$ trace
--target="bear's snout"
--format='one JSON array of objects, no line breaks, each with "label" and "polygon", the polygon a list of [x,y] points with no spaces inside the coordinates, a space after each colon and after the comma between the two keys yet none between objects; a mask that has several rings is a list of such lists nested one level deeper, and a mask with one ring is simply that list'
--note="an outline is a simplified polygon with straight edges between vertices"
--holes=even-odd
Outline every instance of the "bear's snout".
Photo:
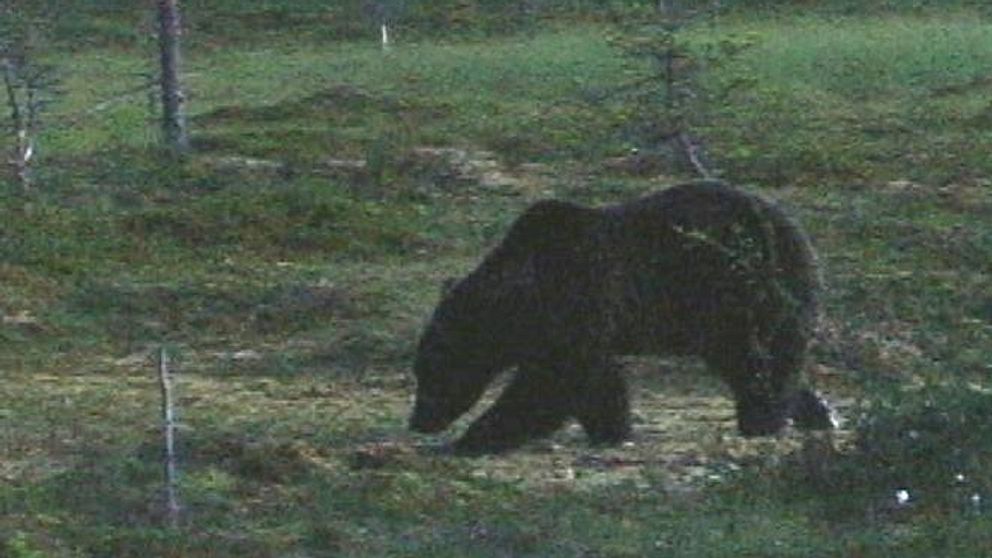
[{"label": "bear's snout", "polygon": [[409,421],[409,429],[415,432],[427,434],[435,433],[444,429],[447,425],[444,421],[435,416],[431,413],[424,411],[423,406],[418,402],[415,407]]}]

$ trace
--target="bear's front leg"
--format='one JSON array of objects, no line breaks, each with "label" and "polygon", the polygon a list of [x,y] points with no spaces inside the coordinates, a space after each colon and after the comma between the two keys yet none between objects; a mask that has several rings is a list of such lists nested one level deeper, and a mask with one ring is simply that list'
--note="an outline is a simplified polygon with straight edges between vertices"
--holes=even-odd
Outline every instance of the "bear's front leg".
[{"label": "bear's front leg", "polygon": [[476,420],[459,440],[454,443],[455,454],[469,456],[504,452],[516,448],[529,440],[549,435],[558,429],[569,418],[571,394],[562,380],[549,368],[530,366],[521,366],[513,380],[489,410]]},{"label": "bear's front leg", "polygon": [[575,395],[573,402],[573,413],[582,426],[592,444],[597,445],[617,445],[629,438],[631,433],[630,418],[630,406],[627,382],[623,375],[619,366],[611,359],[607,359],[577,366],[571,372],[576,379]]},{"label": "bear's front leg", "polygon": [[785,383],[788,378],[778,374],[767,358],[755,352],[741,357],[735,369],[727,362],[716,367],[732,389],[735,401],[738,429],[741,435],[747,437],[776,435],[786,424],[788,407],[785,395]]}]

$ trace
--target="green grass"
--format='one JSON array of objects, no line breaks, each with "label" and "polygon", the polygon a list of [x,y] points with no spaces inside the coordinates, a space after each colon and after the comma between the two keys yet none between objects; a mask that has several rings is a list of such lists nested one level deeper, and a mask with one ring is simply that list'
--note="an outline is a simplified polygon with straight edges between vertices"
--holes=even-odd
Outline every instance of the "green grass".
[{"label": "green grass", "polygon": [[[383,53],[373,44],[317,36],[326,3],[189,3],[195,22],[187,56],[195,155],[181,164],[160,155],[144,93],[130,94],[153,59],[131,34],[138,16],[110,1],[95,4],[67,29],[96,34],[71,58],[54,46],[65,93],[51,109],[52,126],[41,136],[35,189],[0,185],[0,556],[986,556],[992,549],[989,396],[992,337],[992,245],[987,82],[992,53],[990,25],[966,5],[944,12],[899,5],[852,12],[849,4],[812,15],[790,8],[762,18],[740,6],[709,24],[686,29],[690,46],[735,36],[753,45],[720,64],[702,65],[694,129],[726,176],[781,200],[809,229],[821,253],[827,285],[824,326],[812,354],[811,375],[840,405],[847,422],[832,452],[817,439],[740,440],[724,388],[689,361],[633,361],[640,438],[633,448],[590,449],[574,430],[506,457],[466,460],[432,454],[404,426],[412,385],[408,370],[420,327],[435,302],[442,277],[466,272],[530,201],[552,195],[595,204],[625,199],[676,180],[681,170],[662,166],[660,178],[619,170],[614,161],[634,147],[652,151],[633,130],[640,114],[618,88],[649,70],[609,44],[617,30],[591,17],[582,25],[554,22],[518,35],[472,33],[435,40],[427,30]],[[179,376],[182,529],[169,530],[161,517],[157,386],[151,354],[161,343],[170,347]],[[236,36],[265,20],[272,32],[254,41]],[[444,157],[417,154],[424,147],[461,149]],[[895,501],[899,489],[911,495],[908,506]],[[507,180],[483,180],[494,168]],[[331,159],[366,165],[333,167]]]},{"label": "green grass", "polygon": [[[321,158],[363,157],[383,136],[400,136],[412,145],[453,145],[472,144],[504,151],[512,147],[516,159],[523,160],[601,151],[598,145],[611,139],[601,132],[610,129],[612,115],[580,102],[591,90],[623,79],[623,71],[597,28],[581,28],[514,41],[452,45],[425,43],[408,44],[384,54],[375,44],[340,44],[332,47],[303,44],[261,46],[217,52],[191,53],[189,57],[191,116],[197,140],[217,151],[286,158],[309,164]],[[103,50],[80,55],[64,82],[69,95],[58,111],[83,117],[86,125],[51,134],[52,151],[63,154],[101,144],[145,148],[158,139],[150,131],[144,95],[134,95],[108,110],[86,114],[87,110],[128,87],[140,87],[142,61],[137,54],[109,56]]]},{"label": "green grass", "polygon": [[984,20],[959,14],[950,16],[911,17],[901,16],[830,18],[795,18],[785,28],[773,22],[746,22],[739,29],[753,44],[727,71],[707,79],[713,89],[722,90],[730,83],[748,83],[730,92],[723,111],[715,115],[705,130],[720,140],[720,152],[727,154],[726,164],[763,181],[784,182],[799,180],[813,181],[819,176],[843,177],[850,181],[911,179],[935,183],[972,179],[988,174],[987,151],[991,137],[985,125],[991,100],[984,86],[992,60],[992,32]]}]

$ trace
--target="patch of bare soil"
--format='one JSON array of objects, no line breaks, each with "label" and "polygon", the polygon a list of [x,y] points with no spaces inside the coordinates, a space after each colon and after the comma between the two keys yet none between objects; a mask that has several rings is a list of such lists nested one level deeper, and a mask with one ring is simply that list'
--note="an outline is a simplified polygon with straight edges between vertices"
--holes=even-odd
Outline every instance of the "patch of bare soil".
[{"label": "patch of bare soil", "polygon": [[[590,447],[580,427],[571,425],[551,437],[502,455],[465,459],[445,454],[443,448],[480,412],[487,408],[500,386],[451,430],[436,438],[413,435],[405,429],[414,385],[408,376],[395,370],[381,370],[378,376],[351,380],[306,376],[287,381],[287,377],[238,376],[237,368],[254,366],[251,358],[232,359],[218,376],[216,355],[204,353],[200,359],[188,354],[176,384],[182,426],[177,437],[188,466],[221,466],[236,474],[281,481],[305,472],[338,476],[349,471],[416,472],[428,479],[451,467],[468,467],[476,477],[547,489],[582,490],[625,483],[657,487],[679,494],[719,482],[738,469],[777,462],[787,456],[844,447],[851,434],[842,427],[830,436],[789,431],[778,437],[748,440],[737,435],[733,405],[718,382],[703,375],[702,367],[694,364],[633,363],[627,366],[632,379],[634,437],[631,442],[615,448]],[[123,358],[103,360],[97,369],[74,375],[32,376],[30,381],[18,384],[20,396],[34,400],[38,406],[64,405],[66,414],[84,413],[96,422],[84,430],[40,424],[37,432],[25,432],[23,440],[6,439],[7,452],[0,460],[0,481],[19,482],[71,467],[82,445],[109,438],[138,424],[146,427],[148,447],[157,447],[157,391],[147,358]],[[853,401],[828,396],[841,416],[851,415]],[[815,463],[818,456],[803,458]]]},{"label": "patch of bare soil", "polygon": [[535,442],[511,454],[475,459],[477,476],[532,485],[555,485],[580,489],[623,483],[647,486],[662,486],[670,492],[683,492],[721,481],[729,474],[746,467],[759,464],[774,464],[789,455],[812,451],[832,451],[846,442],[849,432],[841,430],[829,435],[798,432],[790,429],[779,437],[754,439],[743,438],[737,434],[732,402],[724,396],[686,393],[641,393],[637,399],[633,439],[617,449],[589,447],[580,428],[573,424],[550,440]]},{"label": "patch of bare soil", "polygon": [[[830,433],[803,433],[790,428],[778,437],[747,439],[737,433],[733,404],[709,378],[701,386],[694,386],[691,377],[682,376],[671,382],[644,375],[660,373],[655,370],[633,370],[633,411],[634,433],[631,441],[614,448],[591,447],[578,424],[572,424],[548,439],[535,441],[507,454],[467,459],[477,477],[532,486],[580,490],[623,483],[664,488],[673,492],[684,492],[724,480],[728,474],[746,467],[762,464],[774,464],[790,456],[813,462],[847,446],[851,436],[843,417],[853,411],[854,400],[829,398],[842,421],[841,428]],[[400,432],[395,440],[370,442],[351,449],[349,461],[353,469],[419,468],[425,464],[415,462],[444,451],[439,446],[455,438],[463,427],[491,403],[491,395],[456,427],[438,438],[428,440]],[[378,403],[404,418],[409,411],[409,394],[388,391],[378,393]],[[692,373],[700,371],[690,366]]]},{"label": "patch of bare soil", "polygon": [[[393,154],[393,163],[411,175],[429,169],[437,182],[472,186],[476,189],[512,195],[524,195],[538,193],[547,176],[551,172],[550,167],[539,163],[526,163],[512,167],[505,165],[492,151],[450,146],[418,146],[407,149],[402,149]],[[285,161],[233,155],[218,156],[202,156],[199,163],[218,170],[246,172],[266,176],[277,176],[288,171],[289,167]],[[362,183],[367,182],[371,171],[369,161],[364,158],[348,158],[332,155],[317,161],[311,171],[321,174],[343,177]]]}]

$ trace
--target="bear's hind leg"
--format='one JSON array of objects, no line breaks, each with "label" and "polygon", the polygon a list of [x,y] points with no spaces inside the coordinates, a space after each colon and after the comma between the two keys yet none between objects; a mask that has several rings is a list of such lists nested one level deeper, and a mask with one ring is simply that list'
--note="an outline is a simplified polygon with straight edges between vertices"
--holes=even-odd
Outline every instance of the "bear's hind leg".
[{"label": "bear's hind leg", "polygon": [[627,383],[618,365],[609,358],[584,369],[572,371],[573,377],[581,379],[576,387],[573,402],[573,413],[582,426],[593,445],[617,445],[630,437],[630,407]]},{"label": "bear's hind leg", "polygon": [[503,452],[518,447],[529,440],[549,435],[561,427],[570,415],[570,393],[564,384],[550,368],[536,367],[521,367],[514,378],[490,409],[477,419],[454,445],[455,453],[461,455],[478,455]]}]

